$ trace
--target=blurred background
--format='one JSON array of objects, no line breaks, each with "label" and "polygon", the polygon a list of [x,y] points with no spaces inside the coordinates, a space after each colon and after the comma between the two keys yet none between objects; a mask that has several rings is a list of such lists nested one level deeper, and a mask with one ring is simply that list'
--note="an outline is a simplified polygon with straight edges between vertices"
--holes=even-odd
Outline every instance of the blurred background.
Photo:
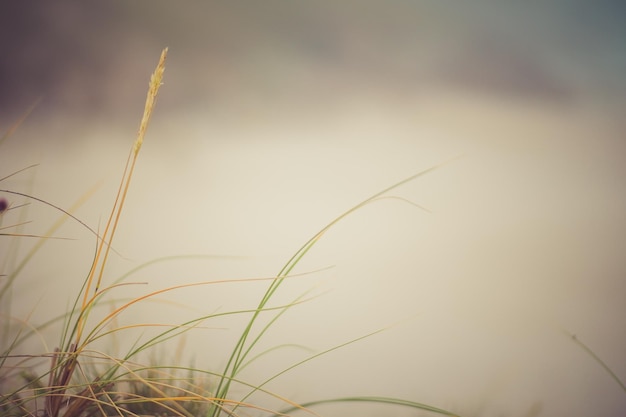
[{"label": "blurred background", "polygon": [[[145,268],[126,279],[147,284],[125,287],[119,298],[182,283],[275,276],[297,249],[329,222],[364,199],[413,174],[447,161],[443,166],[389,193],[402,199],[382,199],[359,210],[330,229],[293,272],[308,273],[288,280],[275,297],[275,305],[290,302],[306,291],[312,299],[289,310],[268,332],[263,347],[298,342],[316,353],[387,326],[388,330],[326,355],[272,381],[268,388],[297,402],[333,396],[374,395],[401,397],[448,409],[465,416],[618,416],[626,410],[626,395],[620,387],[568,334],[577,334],[623,381],[626,377],[626,136],[626,32],[624,3],[615,0],[531,2],[464,1],[363,1],[43,2],[24,0],[0,5],[0,129],[3,133],[36,102],[30,117],[0,145],[2,189],[29,193],[67,210],[96,184],[100,186],[74,214],[96,231],[104,228],[142,114],[148,80],[163,47],[170,47],[164,82],[137,166],[105,279],[109,284],[134,267],[161,256],[203,254],[214,258],[167,262]],[[95,243],[92,233],[71,221],[55,234],[72,240],[51,240],[27,265],[13,289],[12,314],[36,323],[67,310],[89,269]],[[177,322],[208,313],[255,307],[268,283],[219,284],[180,291],[137,307],[120,320],[132,323]],[[182,341],[183,351],[161,349],[166,360],[220,370],[243,322],[236,319],[208,321]],[[27,208],[6,212],[2,225],[28,220],[23,233],[43,234],[60,213],[33,200]],[[246,371],[244,379],[257,383],[310,354],[295,348],[266,355]],[[322,415],[412,415],[401,409],[350,406],[318,409]],[[35,243],[24,237],[17,252],[8,252],[8,240],[1,241],[8,268]],[[140,335],[124,332],[101,348],[122,351]],[[32,350],[53,349],[59,337],[52,330],[46,342],[33,340]],[[24,201],[2,192],[11,205]],[[6,176],[33,163],[37,166],[10,177]]]}]

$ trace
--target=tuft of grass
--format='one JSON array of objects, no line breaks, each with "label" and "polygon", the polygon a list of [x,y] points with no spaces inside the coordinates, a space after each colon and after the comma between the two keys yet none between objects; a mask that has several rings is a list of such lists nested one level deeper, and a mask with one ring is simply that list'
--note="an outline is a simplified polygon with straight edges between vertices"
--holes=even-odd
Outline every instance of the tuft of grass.
[{"label": "tuft of grass", "polygon": [[[317,416],[311,408],[323,404],[365,402],[408,407],[418,410],[452,416],[452,412],[413,401],[384,397],[361,396],[321,399],[299,404],[266,389],[266,384],[295,368],[330,352],[348,346],[382,331],[381,329],[309,356],[265,378],[265,382],[255,385],[241,379],[241,371],[251,363],[262,359],[267,351],[258,352],[261,341],[276,321],[293,307],[310,299],[305,292],[284,305],[271,305],[270,301],[284,282],[304,275],[293,274],[294,268],[331,227],[360,208],[384,198],[399,198],[385,194],[440,167],[434,166],[405,179],[373,195],[334,219],[298,249],[274,277],[194,282],[155,290],[133,298],[114,298],[125,286],[138,284],[125,280],[140,269],[185,257],[170,257],[153,260],[137,267],[116,280],[105,279],[108,261],[137,160],[164,75],[167,47],[162,52],[156,68],[150,79],[146,102],[136,139],[130,151],[111,211],[101,234],[72,214],[95,190],[89,191],[67,210],[30,194],[0,188],[0,236],[17,245],[22,238],[36,238],[36,242],[20,260],[13,259],[19,251],[13,250],[4,261],[0,293],[2,325],[0,336],[0,416],[76,417],[97,416],[204,416],[208,417],[249,415],[286,416],[298,411]],[[26,266],[50,239],[64,239],[55,234],[66,220],[76,222],[94,235],[95,243],[91,266],[67,312],[36,325],[11,315],[12,288]],[[267,282],[268,286],[257,304],[247,309],[205,314],[183,323],[143,323],[120,325],[118,319],[132,307],[164,294],[191,287],[258,281]],[[246,322],[221,371],[215,371],[154,360],[147,366],[139,358],[167,341],[174,339],[183,340],[186,333],[202,326],[208,321],[230,315],[247,317]],[[30,202],[47,205],[59,213],[59,219],[41,235],[24,233],[25,218],[10,222],[7,227],[2,224],[5,215],[18,208],[25,209]],[[139,337],[124,355],[116,355],[94,348],[96,342],[112,343],[121,334],[140,334],[150,328],[157,332],[148,338]],[[35,355],[23,353],[24,345],[33,338],[40,338],[42,346],[48,346],[42,335],[43,330],[60,327],[57,347]],[[268,407],[250,399],[260,395],[279,403],[283,410]],[[0,144],[24,121],[26,114],[0,139]],[[24,200],[13,206],[4,194]],[[31,168],[27,167],[2,178],[0,182]]]}]

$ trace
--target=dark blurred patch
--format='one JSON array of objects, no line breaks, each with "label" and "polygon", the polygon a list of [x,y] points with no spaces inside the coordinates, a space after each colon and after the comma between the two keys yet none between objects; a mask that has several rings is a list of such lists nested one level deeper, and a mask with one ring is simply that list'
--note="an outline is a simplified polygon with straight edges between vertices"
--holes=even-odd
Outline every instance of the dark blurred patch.
[{"label": "dark blurred patch", "polygon": [[[432,89],[446,89],[501,98],[565,102],[577,95],[577,81],[561,75],[562,68],[552,64],[560,59],[559,39],[545,49],[537,39],[575,36],[579,24],[581,36],[594,49],[623,32],[610,11],[624,11],[617,3],[606,0],[602,11],[595,11],[585,27],[583,3],[568,7],[497,4],[481,0],[466,4],[450,4],[433,0],[417,2],[396,1],[294,2],[202,2],[184,6],[168,1],[151,0],[149,9],[144,3],[120,1],[47,2],[25,0],[3,3],[0,12],[0,111],[3,117],[14,118],[41,96],[46,111],[76,112],[83,115],[142,106],[146,78],[163,46],[171,47],[166,80],[168,99],[159,106],[183,108],[228,103],[235,108],[250,98],[253,106],[286,105],[290,110],[305,102],[326,109],[326,103],[352,99],[356,94],[413,95]],[[587,65],[577,73],[592,72],[584,77],[604,80],[601,66]],[[570,63],[582,62],[575,49],[563,51]],[[600,26],[608,32],[593,41],[591,34],[601,33]],[[566,31],[551,15],[568,22]]]},{"label": "dark blurred patch", "polygon": [[513,42],[499,43],[496,35],[463,43],[463,47],[446,56],[439,64],[436,77],[440,83],[449,88],[467,90],[476,94],[486,94],[512,100],[519,99],[529,99],[540,100],[544,102],[566,102],[572,100],[576,94],[575,90],[564,78],[559,76],[546,60],[531,51],[526,51],[521,47]]},{"label": "dark blurred patch", "polygon": [[15,2],[3,2],[0,14],[0,48],[2,55],[0,62],[0,110],[4,114],[21,112],[40,97],[53,100],[46,105],[97,108],[100,104],[98,88],[84,88],[78,93],[64,94],[63,89],[80,83],[80,78],[90,78],[84,82],[92,82],[105,75],[111,66],[110,53],[115,49],[116,29],[113,23],[124,25],[114,2],[45,2],[26,0]]}]

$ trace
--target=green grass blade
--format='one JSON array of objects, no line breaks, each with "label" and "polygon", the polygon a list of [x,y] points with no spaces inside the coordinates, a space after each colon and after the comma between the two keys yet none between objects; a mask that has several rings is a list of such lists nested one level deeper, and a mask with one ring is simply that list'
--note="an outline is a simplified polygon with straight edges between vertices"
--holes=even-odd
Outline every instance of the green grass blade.
[{"label": "green grass blade", "polygon": [[[458,417],[458,415],[449,411],[421,403],[389,397],[367,396],[357,396],[353,397],[346,397],[313,401],[301,404],[301,407],[306,408],[324,404],[357,402],[366,403],[373,403],[382,404],[403,406],[419,410],[432,412],[438,414],[455,417]],[[293,407],[281,411],[281,414],[276,414],[272,417],[277,417],[280,415],[287,414],[298,409],[297,407]]]}]

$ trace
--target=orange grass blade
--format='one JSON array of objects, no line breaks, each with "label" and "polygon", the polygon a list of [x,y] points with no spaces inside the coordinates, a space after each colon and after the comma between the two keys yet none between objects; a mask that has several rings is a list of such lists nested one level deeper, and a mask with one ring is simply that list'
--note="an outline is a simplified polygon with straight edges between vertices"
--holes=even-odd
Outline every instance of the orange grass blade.
[{"label": "orange grass blade", "polygon": [[[97,293],[100,286],[109,252],[110,252],[110,245],[113,239],[119,220],[132,176],[137,156],[143,142],[151,114],[156,103],[156,99],[163,77],[165,66],[165,62],[168,50],[166,47],[162,52],[159,61],[155,70],[151,77],[143,116],[140,125],[137,137],[127,163],[111,214],[108,221],[103,235],[105,238],[100,243],[98,247],[93,266],[88,277],[81,308],[81,312],[86,312],[89,306],[89,294],[93,284],[96,272],[99,268],[97,279],[93,293]],[[81,314],[77,328],[76,340],[76,344],[79,344],[82,335],[86,314]],[[103,257],[102,262],[99,262],[102,255]],[[104,243],[108,240],[108,244]]]}]

